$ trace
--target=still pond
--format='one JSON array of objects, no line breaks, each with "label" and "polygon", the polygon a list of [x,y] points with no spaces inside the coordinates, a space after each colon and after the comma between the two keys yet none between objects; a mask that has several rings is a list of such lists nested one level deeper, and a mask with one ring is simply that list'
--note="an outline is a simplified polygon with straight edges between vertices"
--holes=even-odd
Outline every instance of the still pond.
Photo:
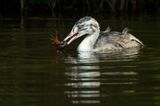
[{"label": "still pond", "polygon": [[59,34],[60,38],[63,39],[70,31],[77,19],[73,18],[47,19],[26,19],[22,20],[14,19],[1,19],[0,22],[0,105],[3,106],[71,106],[75,105],[84,106],[84,105],[97,106],[160,106],[160,17],[144,16],[139,16],[135,17],[121,17],[117,18],[113,17],[108,18],[100,17],[96,17],[103,31],[108,25],[114,30],[121,31],[124,27],[128,27],[131,33],[141,40],[146,45],[141,51],[131,50],[124,50],[123,52],[109,53],[79,53],[75,50],[77,42],[74,43],[61,54],[57,53],[50,40],[51,36],[56,30]]}]

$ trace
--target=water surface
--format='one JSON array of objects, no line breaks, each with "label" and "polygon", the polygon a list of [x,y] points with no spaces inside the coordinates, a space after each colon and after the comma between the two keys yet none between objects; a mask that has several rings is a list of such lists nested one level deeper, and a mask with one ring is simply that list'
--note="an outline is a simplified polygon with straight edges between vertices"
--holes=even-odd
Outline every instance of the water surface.
[{"label": "water surface", "polygon": [[114,30],[120,31],[126,26],[131,29],[131,33],[140,39],[145,44],[145,48],[139,51],[135,50],[126,50],[114,53],[77,53],[73,44],[62,54],[55,53],[55,48],[51,45],[50,34],[56,30],[59,32],[61,39],[65,37],[68,34],[76,19],[72,18],[50,19],[25,19],[23,22],[15,19],[6,19],[0,20],[0,105],[5,106],[71,106],[76,104],[81,106],[86,105],[94,105],[101,106],[105,105],[114,106],[160,106],[160,44],[159,46],[160,38],[160,17],[141,16],[143,17],[130,17],[126,18],[122,17],[118,18],[110,18],[98,17],[97,19],[100,23],[103,30],[109,25]]}]

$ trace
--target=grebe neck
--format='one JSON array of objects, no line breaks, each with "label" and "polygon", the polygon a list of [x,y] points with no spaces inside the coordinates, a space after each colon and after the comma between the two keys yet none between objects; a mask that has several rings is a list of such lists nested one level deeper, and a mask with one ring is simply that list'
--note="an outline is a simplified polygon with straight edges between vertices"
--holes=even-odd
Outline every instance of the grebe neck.
[{"label": "grebe neck", "polygon": [[77,50],[80,51],[93,51],[94,49],[94,45],[96,42],[99,36],[100,32],[99,27],[98,30],[97,30],[92,34],[86,36],[79,45]]}]

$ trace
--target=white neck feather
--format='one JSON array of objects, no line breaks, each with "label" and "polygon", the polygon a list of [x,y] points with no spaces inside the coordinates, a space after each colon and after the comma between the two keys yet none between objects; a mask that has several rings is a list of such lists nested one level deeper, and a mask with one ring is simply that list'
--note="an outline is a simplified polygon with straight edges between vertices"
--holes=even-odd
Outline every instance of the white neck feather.
[{"label": "white neck feather", "polygon": [[101,30],[98,30],[96,31],[91,35],[86,36],[84,39],[85,40],[81,40],[83,41],[79,44],[78,48],[78,51],[93,51],[94,49],[94,45],[99,35],[100,31]]}]

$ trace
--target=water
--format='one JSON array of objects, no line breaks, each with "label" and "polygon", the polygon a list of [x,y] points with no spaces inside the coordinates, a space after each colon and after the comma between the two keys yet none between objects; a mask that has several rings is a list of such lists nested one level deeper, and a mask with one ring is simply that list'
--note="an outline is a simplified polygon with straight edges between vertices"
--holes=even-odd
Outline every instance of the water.
[{"label": "water", "polygon": [[56,30],[59,32],[61,39],[67,35],[75,21],[75,19],[29,19],[22,21],[11,19],[0,20],[0,105],[3,106],[68,106],[77,105],[82,106],[86,105],[107,106],[160,106],[160,44],[159,46],[160,39],[160,17],[141,16],[143,17],[121,18],[97,18],[101,25],[102,29],[105,29],[108,25],[112,28],[119,31],[128,26],[133,34],[137,37],[142,40],[145,45],[145,48],[139,51],[135,50],[129,50],[113,53],[77,53],[73,44],[62,54],[55,53],[55,48],[51,45],[50,34]]}]

